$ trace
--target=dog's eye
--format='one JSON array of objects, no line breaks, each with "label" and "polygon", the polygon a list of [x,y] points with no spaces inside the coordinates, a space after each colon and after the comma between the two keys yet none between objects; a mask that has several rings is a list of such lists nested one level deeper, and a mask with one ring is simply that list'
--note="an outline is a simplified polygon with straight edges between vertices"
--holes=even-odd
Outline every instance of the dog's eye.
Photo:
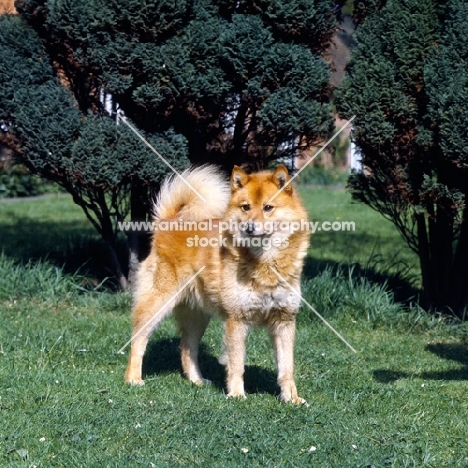
[{"label": "dog's eye", "polygon": [[274,207],[271,205],[265,205],[263,209],[266,212],[270,212],[272,211]]},{"label": "dog's eye", "polygon": [[241,209],[246,212],[246,211],[250,211],[251,208],[249,204],[243,204],[245,205],[241,205]]}]

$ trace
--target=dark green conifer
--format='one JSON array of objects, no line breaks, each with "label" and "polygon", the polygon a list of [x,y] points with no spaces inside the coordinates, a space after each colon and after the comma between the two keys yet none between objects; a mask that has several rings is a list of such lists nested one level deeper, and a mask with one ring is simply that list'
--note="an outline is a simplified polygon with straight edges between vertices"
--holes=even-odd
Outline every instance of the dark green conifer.
[{"label": "dark green conifer", "polygon": [[338,94],[338,107],[346,117],[356,114],[354,138],[361,152],[364,171],[353,176],[349,182],[353,196],[376,209],[395,224],[412,249],[419,255],[424,289],[423,302],[428,307],[455,313],[459,318],[464,318],[468,304],[468,90],[468,4],[462,0],[439,2],[428,0],[388,0],[385,6],[377,13],[368,17],[359,29],[357,37],[358,45],[353,54],[348,73]]}]

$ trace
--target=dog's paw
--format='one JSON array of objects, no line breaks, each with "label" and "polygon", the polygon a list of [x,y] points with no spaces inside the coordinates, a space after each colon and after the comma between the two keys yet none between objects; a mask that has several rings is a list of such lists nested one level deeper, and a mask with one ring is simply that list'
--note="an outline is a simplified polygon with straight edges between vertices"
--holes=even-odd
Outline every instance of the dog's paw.
[{"label": "dog's paw", "polygon": [[233,398],[241,400],[245,400],[246,398],[246,397],[245,393],[237,392],[231,392],[226,395],[226,399]]},{"label": "dog's paw", "polygon": [[212,381],[208,379],[200,378],[202,379],[191,380],[191,382],[195,385],[200,386],[207,385],[211,385],[212,383]]},{"label": "dog's paw", "polygon": [[306,400],[302,398],[297,395],[294,396],[290,395],[286,395],[282,394],[281,396],[281,400],[286,403],[290,403],[297,406],[303,406],[308,407],[309,405]]},{"label": "dog's paw", "polygon": [[291,403],[298,406],[302,406],[309,407],[309,405],[306,400],[298,396],[296,396],[290,400]]},{"label": "dog's paw", "polygon": [[145,385],[145,383],[143,379],[129,379],[131,380],[126,380],[127,383],[133,386],[141,386]]}]

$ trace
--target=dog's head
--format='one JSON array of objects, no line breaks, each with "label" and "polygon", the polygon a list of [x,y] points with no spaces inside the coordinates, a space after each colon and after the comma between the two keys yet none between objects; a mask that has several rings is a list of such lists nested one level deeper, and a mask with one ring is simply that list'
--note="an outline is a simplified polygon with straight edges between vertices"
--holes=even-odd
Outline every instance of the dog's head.
[{"label": "dog's head", "polygon": [[[231,189],[232,193],[227,212],[227,217],[229,221],[237,226],[237,235],[250,240],[253,245],[257,246],[261,244],[263,248],[280,247],[289,236],[294,232],[291,228],[292,223],[306,217],[305,211],[293,188],[288,171],[284,165],[280,165],[274,172],[263,172],[248,174],[236,165],[233,170],[231,177]],[[262,240],[254,242],[255,237]]]}]

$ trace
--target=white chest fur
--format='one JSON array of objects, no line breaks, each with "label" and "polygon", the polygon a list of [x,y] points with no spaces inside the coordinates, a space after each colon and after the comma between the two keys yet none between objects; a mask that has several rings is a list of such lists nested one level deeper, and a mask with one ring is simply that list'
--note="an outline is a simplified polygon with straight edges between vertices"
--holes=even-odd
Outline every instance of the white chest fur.
[{"label": "white chest fur", "polygon": [[224,306],[228,313],[239,314],[242,318],[255,324],[260,324],[268,321],[270,317],[278,315],[294,316],[297,312],[300,304],[300,298],[288,286],[279,286],[273,289],[265,291],[260,291],[255,289],[251,286],[237,283],[235,289],[230,291],[224,290],[222,294]]}]

